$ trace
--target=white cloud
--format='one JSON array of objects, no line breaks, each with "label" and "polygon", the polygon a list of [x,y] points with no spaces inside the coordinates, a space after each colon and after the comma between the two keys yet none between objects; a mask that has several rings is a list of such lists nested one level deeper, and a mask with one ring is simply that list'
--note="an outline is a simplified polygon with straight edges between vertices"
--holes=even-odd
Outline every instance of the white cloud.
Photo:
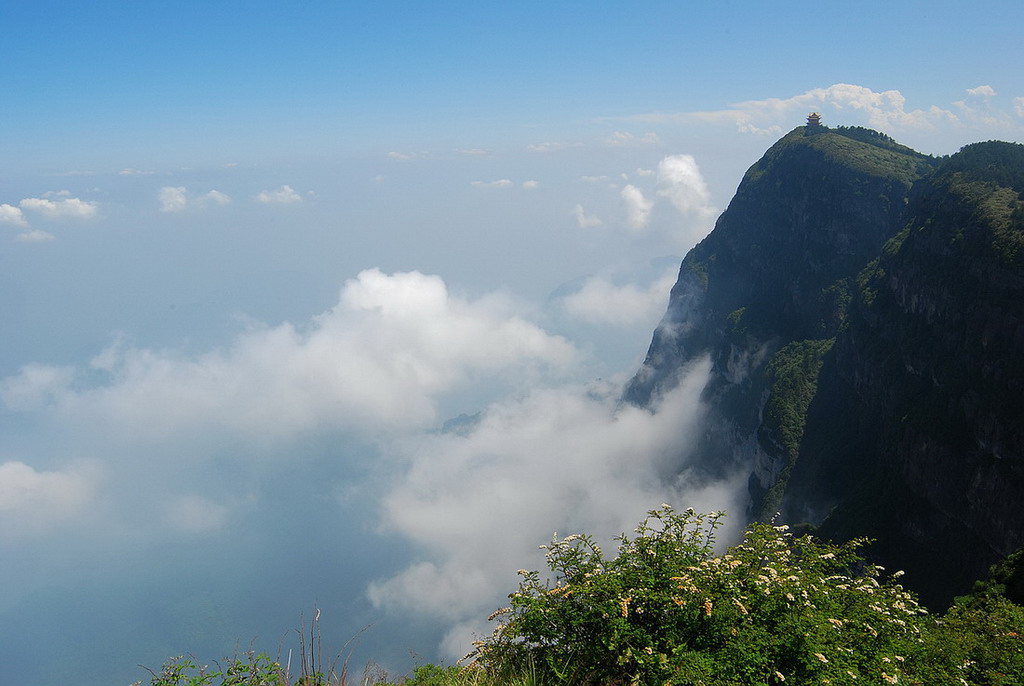
[{"label": "white cloud", "polygon": [[656,133],[651,132],[638,136],[628,132],[616,131],[605,141],[607,145],[618,147],[648,145],[660,144],[660,140]]},{"label": "white cloud", "polygon": [[64,199],[54,201],[48,198],[25,198],[19,202],[21,209],[37,212],[48,218],[75,218],[84,219],[93,217],[97,214],[98,208],[96,203],[82,200],[78,198],[65,197]]},{"label": "white cloud", "polygon": [[1024,117],[1024,97],[1018,97],[1013,99],[1014,110],[1017,116]]},{"label": "white cloud", "polygon": [[575,147],[581,147],[582,144],[578,143],[552,142],[545,142],[541,143],[527,144],[526,149],[531,152],[538,152],[540,153],[553,152]]},{"label": "white cloud", "polygon": [[638,168],[634,171],[637,175],[643,177],[648,176],[652,176],[656,173],[655,170],[642,168]]},{"label": "white cloud", "polygon": [[293,188],[288,185],[283,185],[272,191],[265,190],[259,193],[256,197],[256,201],[267,204],[285,204],[301,202],[303,197],[297,193]]},{"label": "white cloud", "polygon": [[971,95],[976,96],[990,97],[996,95],[996,92],[991,85],[981,85],[977,87],[966,89],[966,92]]},{"label": "white cloud", "polygon": [[582,176],[581,180],[587,183],[595,183],[606,182],[610,180],[610,177],[606,175],[601,175],[599,176]]},{"label": "white cloud", "polygon": [[687,154],[666,156],[659,163],[657,171],[658,183],[658,195],[666,198],[681,212],[686,215],[693,215],[705,220],[714,216],[718,212],[710,203],[710,192],[694,157]]},{"label": "white cloud", "polygon": [[5,223],[20,227],[28,227],[28,223],[25,219],[21,208],[5,203],[0,205],[0,223]]},{"label": "white cloud", "polygon": [[949,111],[933,106],[925,110],[906,110],[906,99],[899,90],[876,92],[866,87],[850,84],[835,84],[826,88],[813,89],[801,95],[785,100],[773,99],[740,103],[734,106],[739,111],[773,111],[777,113],[808,110],[827,104],[837,111],[851,110],[866,116],[868,125],[882,130],[917,129],[931,130],[940,122],[956,121],[956,115]]},{"label": "white cloud", "polygon": [[645,197],[642,191],[637,187],[631,184],[628,184],[622,188],[620,193],[621,197],[625,201],[627,209],[627,222],[629,227],[634,230],[639,230],[646,226],[650,218],[650,214],[653,207],[653,202]]},{"label": "white cloud", "polygon": [[473,156],[485,156],[490,154],[489,150],[478,148],[473,148],[469,149],[460,149],[456,151],[462,155]]},{"label": "white cloud", "polygon": [[0,464],[0,538],[18,537],[35,533],[76,515],[90,500],[94,486],[95,476],[89,469],[81,468],[64,471],[38,471],[31,466],[19,461],[10,461]]},{"label": "white cloud", "polygon": [[30,230],[16,235],[15,240],[22,242],[47,242],[55,240],[55,236],[48,232],[37,229],[32,229]]},{"label": "white cloud", "polygon": [[58,367],[31,363],[22,367],[17,375],[0,380],[0,401],[9,408],[19,410],[27,410],[36,409],[52,402],[67,392],[75,375],[74,369],[69,367]]},{"label": "white cloud", "polygon": [[844,123],[860,123],[885,132],[932,131],[941,126],[961,124],[958,116],[949,110],[933,105],[923,109],[907,109],[906,97],[897,89],[877,92],[863,86],[839,83],[825,88],[816,88],[788,98],[773,98],[740,102],[725,110],[666,114],[646,114],[626,118],[635,121],[663,122],[680,121],[701,121],[732,124],[740,131],[755,134],[764,134],[787,129],[802,123],[803,114],[815,110],[825,113],[826,123],[830,113]]},{"label": "white cloud", "polygon": [[118,172],[119,175],[130,176],[146,176],[153,175],[155,172],[148,170],[140,170],[132,168],[125,168]]},{"label": "white cloud", "polygon": [[619,388],[610,386],[537,391],[522,400],[493,404],[467,435],[439,434],[418,442],[407,454],[408,468],[384,501],[388,528],[405,536],[424,552],[422,558],[395,575],[371,584],[367,593],[375,605],[400,612],[412,611],[440,618],[450,626],[444,645],[455,656],[467,649],[474,617],[486,616],[517,583],[516,568],[537,569],[541,560],[536,545],[550,540],[553,532],[564,535],[581,531],[595,534],[602,544],[634,526],[648,509],[662,502],[703,510],[727,508],[737,514],[731,525],[741,523],[743,480],[686,490],[670,477],[685,461],[701,411],[699,399],[710,365],[705,359],[688,372],[655,412],[618,404]]},{"label": "white cloud", "polygon": [[222,206],[229,204],[231,202],[231,198],[226,194],[216,190],[212,190],[200,197],[200,204],[212,204]]},{"label": "white cloud", "polygon": [[573,210],[573,215],[579,228],[590,228],[600,226],[603,224],[601,219],[593,215],[588,215],[581,204],[576,204]]},{"label": "white cloud", "polygon": [[638,328],[642,326],[653,329],[663,314],[667,305],[669,293],[676,280],[676,271],[674,267],[645,288],[632,283],[617,285],[602,277],[589,277],[577,291],[560,299],[560,304],[567,314],[576,319],[592,323],[627,328]]},{"label": "white cloud", "polygon": [[535,180],[527,180],[522,183],[522,188],[529,190],[535,189],[539,187],[539,182]]},{"label": "white cloud", "polygon": [[158,197],[161,212],[176,212],[183,211],[188,205],[187,189],[184,187],[171,187],[162,187],[158,192]]},{"label": "white cloud", "polygon": [[772,125],[765,128],[761,128],[743,120],[737,120],[736,125],[737,131],[741,133],[750,134],[761,136],[777,136],[781,134],[783,130],[780,125]]},{"label": "white cloud", "polygon": [[407,160],[420,159],[428,156],[428,154],[424,152],[406,152],[392,151],[387,153],[387,157],[397,160]]},{"label": "white cloud", "polygon": [[[694,157],[687,154],[665,156],[658,164],[656,173],[657,179],[656,198],[668,200],[683,216],[683,222],[674,221],[670,224],[662,223],[661,229],[679,246],[689,248],[702,238],[712,227],[718,211],[711,203],[710,192]],[[639,190],[632,186],[626,186],[621,193],[631,208],[630,225],[634,230],[643,226],[649,216],[653,203],[645,198]],[[635,195],[637,199],[631,199],[628,195]]]},{"label": "white cloud", "polygon": [[186,187],[167,187],[159,189],[158,198],[161,204],[160,212],[180,212],[190,208],[202,208],[210,206],[224,206],[231,203],[232,199],[225,193],[215,190],[211,190],[206,193],[197,196],[191,195]]},{"label": "white cloud", "polygon": [[502,188],[511,187],[514,183],[509,179],[498,179],[490,182],[478,181],[473,181],[469,184],[474,187],[483,188]]},{"label": "white cloud", "polygon": [[202,534],[216,532],[224,529],[228,518],[229,508],[223,504],[195,494],[187,494],[177,498],[167,505],[164,518],[167,523],[174,528],[184,532]]},{"label": "white cloud", "polygon": [[287,323],[272,327],[255,327],[239,335],[229,348],[191,357],[160,351],[114,346],[96,360],[92,373],[107,372],[106,384],[78,390],[70,388],[71,371],[36,365],[0,382],[1,398],[10,409],[26,409],[48,403],[53,412],[110,433],[151,440],[191,430],[232,432],[257,439],[281,438],[326,427],[366,432],[425,428],[437,421],[437,401],[445,394],[480,379],[516,385],[551,376],[575,363],[575,350],[566,340],[549,334],[512,312],[508,304],[493,296],[472,301],[450,294],[442,279],[414,272],[389,275],[368,269],[344,285],[337,305],[301,329]]}]

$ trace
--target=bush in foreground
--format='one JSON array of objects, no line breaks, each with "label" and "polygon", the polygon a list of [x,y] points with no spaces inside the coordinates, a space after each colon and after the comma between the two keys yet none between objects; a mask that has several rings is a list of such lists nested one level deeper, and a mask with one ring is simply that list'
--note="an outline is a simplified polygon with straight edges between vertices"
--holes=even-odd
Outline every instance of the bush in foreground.
[{"label": "bush in foreground", "polygon": [[857,540],[838,546],[791,535],[785,527],[756,524],[748,529],[742,542],[717,557],[712,545],[721,514],[677,513],[667,506],[651,511],[632,537],[620,536],[617,556],[608,560],[590,536],[571,536],[547,546],[547,561],[555,577],[545,580],[536,572],[527,572],[504,614],[504,623],[473,655],[480,666],[499,673],[532,664],[551,680],[578,683],[707,684],[848,683],[859,679],[871,683],[898,683],[908,675],[908,658],[920,643],[925,610],[895,580],[882,580],[880,566],[863,563],[857,552],[865,541]]},{"label": "bush in foreground", "polygon": [[[722,514],[677,513],[665,505],[651,512],[631,536],[620,536],[616,556],[607,558],[591,536],[573,535],[544,546],[551,575],[520,569],[523,578],[509,605],[491,616],[500,622],[491,637],[478,643],[466,667],[421,666],[400,682],[410,686],[544,686],[556,684],[626,685],[915,684],[1011,685],[1024,683],[1024,609],[999,593],[1015,578],[1016,566],[980,586],[978,593],[962,599],[944,616],[933,618],[899,582],[900,572],[885,577],[883,567],[865,562],[859,553],[864,539],[836,545],[792,534],[783,526],[753,524],[740,542],[718,556],[713,545]],[[252,654],[224,672],[197,674],[195,664],[171,661],[151,686],[342,686],[346,678],[312,674],[291,685],[277,662]],[[385,685],[384,679],[363,677],[358,683]]]}]

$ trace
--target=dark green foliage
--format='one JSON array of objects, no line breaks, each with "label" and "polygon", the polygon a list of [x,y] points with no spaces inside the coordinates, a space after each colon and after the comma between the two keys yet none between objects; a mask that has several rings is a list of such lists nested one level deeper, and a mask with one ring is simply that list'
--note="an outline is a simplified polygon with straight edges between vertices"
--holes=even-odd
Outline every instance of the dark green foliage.
[{"label": "dark green foliage", "polygon": [[[154,673],[149,686],[288,686],[288,682],[282,666],[265,654],[250,651],[242,656],[230,659],[224,668],[219,667],[211,670],[209,666],[198,664],[190,658],[180,657],[171,659],[163,665],[159,673]],[[300,680],[295,686],[327,686],[327,681],[320,679]]]},{"label": "dark green foliage", "polygon": [[1024,605],[1024,548],[1021,548],[1002,561],[992,566],[988,578],[977,582],[972,593],[964,602],[972,603],[982,598],[989,598],[1000,596],[1019,605]]},{"label": "dark green foliage", "polygon": [[817,379],[824,357],[835,342],[834,338],[829,339],[797,341],[786,345],[776,353],[768,364],[765,372],[769,383],[770,395],[764,407],[764,421],[762,431],[783,446],[787,458],[793,460],[797,458],[806,420],[807,409],[817,389]]},{"label": "dark green foliage", "polygon": [[943,683],[943,678],[950,679],[948,674],[935,673],[937,665],[950,664],[960,666],[962,678],[969,684],[1000,686],[1016,686],[1024,682],[1024,606],[1024,548],[991,567],[989,578],[977,582],[971,594],[957,599],[945,615],[937,619],[927,634],[919,657],[915,662],[915,669],[923,683]]},{"label": "dark green foliage", "polygon": [[908,147],[897,143],[886,135],[861,127],[824,128],[812,137],[804,137],[803,128],[796,129],[777,143],[747,175],[746,179],[758,177],[764,168],[764,163],[774,161],[782,152],[782,148],[794,145],[806,145],[823,153],[828,159],[865,175],[898,181],[906,187],[931,170],[938,162],[935,158],[919,153]]},{"label": "dark green foliage", "polygon": [[924,219],[920,224],[921,229],[936,231],[948,242],[969,255],[998,258],[1003,264],[1019,269],[1024,268],[1024,204],[1020,201],[1024,189],[1024,145],[991,141],[965,146],[960,152],[944,160],[932,178],[921,190],[919,203],[922,207],[931,206],[931,212],[922,212]]},{"label": "dark green foliage", "polygon": [[980,181],[1011,189],[1018,193],[1024,193],[1024,144],[997,141],[990,141],[966,145],[956,154],[944,160],[936,174],[940,178],[959,174],[962,180],[967,182]]},{"label": "dark green foliage", "polygon": [[855,126],[838,126],[830,130],[840,135],[881,148],[905,154],[922,157],[927,157],[910,148],[898,143],[891,137],[883,133],[865,127]]},{"label": "dark green foliage", "polygon": [[411,677],[407,678],[401,682],[404,686],[446,686],[455,682],[458,678],[461,671],[459,667],[453,666],[444,667],[433,664],[426,664],[415,668]]},{"label": "dark green foliage", "polygon": [[695,259],[689,259],[683,262],[683,267],[692,273],[702,287],[706,288],[708,283],[708,275],[706,266]]},{"label": "dark green foliage", "polygon": [[771,518],[778,512],[789,477],[800,453],[800,446],[806,424],[808,408],[817,391],[818,377],[826,354],[831,350],[835,339],[797,341],[786,345],[775,354],[767,365],[765,372],[769,395],[763,409],[763,420],[758,432],[762,445],[779,448],[785,461],[782,471],[762,499],[755,519],[763,521]]},{"label": "dark green foliage", "polygon": [[880,261],[876,259],[868,263],[862,271],[858,273],[856,279],[862,304],[869,307],[873,304],[878,292],[878,288],[882,280],[885,276],[885,271],[880,265]]},{"label": "dark green foliage", "polygon": [[914,678],[910,683],[928,686],[935,684],[966,684],[972,686],[1018,686],[1024,682],[1024,608],[1001,597],[991,597],[975,603],[954,605],[945,615],[931,622],[923,636],[923,643],[917,648],[909,666]]}]

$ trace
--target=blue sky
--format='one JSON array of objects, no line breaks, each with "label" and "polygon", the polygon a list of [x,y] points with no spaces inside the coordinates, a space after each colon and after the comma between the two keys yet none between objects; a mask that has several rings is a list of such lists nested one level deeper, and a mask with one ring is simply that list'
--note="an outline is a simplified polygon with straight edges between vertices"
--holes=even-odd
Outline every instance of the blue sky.
[{"label": "blue sky", "polygon": [[868,2],[854,7],[832,3],[592,3],[443,3],[438,6],[403,2],[278,4],[259,2],[235,3],[45,2],[7,3],[2,12],[5,36],[0,73],[9,91],[1,123],[22,133],[4,145],[27,162],[173,160],[186,164],[268,155],[374,149],[379,146],[439,143],[466,145],[521,141],[531,128],[567,132],[601,118],[661,111],[715,110],[739,101],[792,95],[834,83],[854,83],[882,91],[894,88],[906,91],[912,107],[947,104],[971,84],[988,83],[1010,93],[1017,83],[1016,3]]},{"label": "blue sky", "polygon": [[[928,154],[948,154],[977,139],[1024,140],[1020,3],[542,3],[7,2],[0,10],[0,318],[0,644],[17,683],[129,683],[173,653],[218,657],[257,637],[268,649],[316,606],[338,647],[367,624],[358,655],[402,672],[412,650],[424,660],[456,657],[516,582],[515,569],[540,565],[535,546],[557,531],[587,530],[611,538],[659,503],[742,511],[744,476],[710,485],[660,479],[686,464],[707,366],[697,365],[653,415],[616,407],[620,385],[637,367],[666,304],[680,259],[712,226],[746,170],[774,141],[817,109],[828,125],[868,125]],[[457,431],[441,429],[462,414]]]}]

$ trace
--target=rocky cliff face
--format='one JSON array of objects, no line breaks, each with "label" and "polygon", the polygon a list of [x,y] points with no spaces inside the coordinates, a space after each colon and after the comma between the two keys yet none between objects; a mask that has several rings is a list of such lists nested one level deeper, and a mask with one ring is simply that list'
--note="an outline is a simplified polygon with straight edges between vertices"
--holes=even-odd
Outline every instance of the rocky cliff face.
[{"label": "rocky cliff face", "polygon": [[975,145],[946,160],[932,160],[867,129],[796,129],[779,141],[750,169],[714,231],[685,257],[663,322],[656,331],[647,359],[627,390],[628,401],[651,404],[691,359],[710,353],[713,376],[704,393],[710,409],[698,452],[708,479],[741,469],[750,471],[751,517],[766,518],[780,510],[788,520],[810,522],[825,536],[876,536],[878,557],[916,574],[927,600],[938,603],[963,590],[996,559],[1024,544],[1024,355],[1024,225],[1024,146],[993,143]]},{"label": "rocky cliff face", "polygon": [[823,533],[839,536],[870,535],[879,539],[876,553],[918,578],[926,598],[945,600],[949,594],[966,590],[995,560],[1024,545],[1024,303],[1024,210],[1019,197],[1024,188],[1024,146],[1000,143],[972,145],[941,164],[934,174],[914,187],[906,226],[862,273],[855,302],[820,375],[818,393],[809,407],[803,444],[787,488],[785,510],[790,518],[821,522]]},{"label": "rocky cliff face", "polygon": [[931,160],[874,132],[799,127],[780,140],[748,171],[714,231],[685,257],[666,315],[656,331],[646,361],[627,390],[626,399],[638,404],[652,403],[663,389],[673,384],[679,369],[706,352],[714,358],[712,378],[705,395],[711,409],[699,450],[707,476],[713,478],[749,466],[753,471],[753,494],[758,506],[792,461],[800,427],[765,425],[762,415],[774,382],[793,387],[795,398],[776,394],[773,418],[792,420],[789,402],[801,402],[808,379],[798,379],[800,366],[777,365],[769,370],[771,360],[789,343],[806,340],[827,340],[834,336],[845,318],[857,275],[903,224],[911,184],[931,169]]}]

